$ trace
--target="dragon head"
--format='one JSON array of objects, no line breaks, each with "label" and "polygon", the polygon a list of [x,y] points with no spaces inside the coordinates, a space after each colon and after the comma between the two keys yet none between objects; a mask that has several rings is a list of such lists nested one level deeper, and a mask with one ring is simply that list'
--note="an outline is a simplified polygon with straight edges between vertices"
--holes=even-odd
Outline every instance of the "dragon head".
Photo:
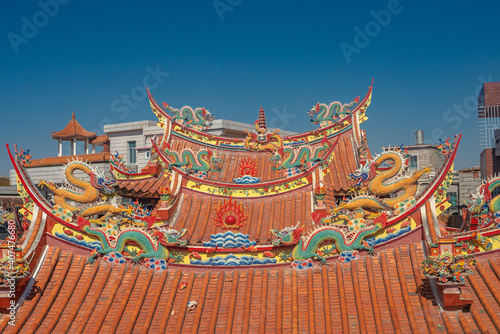
[{"label": "dragon head", "polygon": [[365,182],[371,180],[375,175],[376,166],[376,162],[373,161],[368,159],[364,165],[360,163],[360,167],[357,169],[352,173],[347,176],[353,181],[357,181],[356,186],[360,186],[362,182]]},{"label": "dragon head", "polygon": [[276,229],[271,229],[271,233],[276,237],[279,239],[272,240],[272,244],[273,246],[277,246],[281,244],[285,245],[289,245],[296,244],[299,240],[303,231],[303,227],[299,227],[300,223],[299,221],[295,227],[287,227],[285,228],[280,231]]},{"label": "dragon head", "polygon": [[186,234],[185,233],[188,231],[184,228],[179,231],[174,230],[174,229],[169,228],[167,229],[159,229],[161,230],[155,232],[156,236],[158,236],[159,240],[160,243],[164,246],[171,246],[178,245],[183,246],[187,244],[187,241],[179,239]]},{"label": "dragon head", "polygon": [[481,186],[477,189],[476,194],[470,193],[470,199],[465,202],[466,205],[468,210],[469,211],[473,213],[477,213],[481,212],[482,208],[486,202],[485,189],[483,184],[482,186]]},{"label": "dragon head", "polygon": [[211,150],[207,150],[207,154],[208,162],[211,163],[211,171],[219,172],[222,168],[222,162],[223,162],[222,158],[219,158],[219,156]]},{"label": "dragon head", "polygon": [[319,102],[316,105],[307,112],[310,117],[313,118],[313,116],[319,112],[320,110],[320,106],[321,106]]},{"label": "dragon head", "polygon": [[114,179],[109,178],[109,177],[104,175],[104,172],[102,172],[96,167],[91,169],[93,170],[87,174],[90,176],[90,181],[92,185],[93,186],[106,194],[110,194],[113,193],[114,189],[113,188],[116,182]]},{"label": "dragon head", "polygon": [[213,115],[207,110],[203,108],[202,109],[202,113],[204,120],[205,118],[205,122],[207,125],[211,125],[211,124],[215,118],[215,116]]},{"label": "dragon head", "polygon": [[275,170],[279,169],[279,162],[282,158],[284,156],[284,152],[283,147],[279,147],[278,150],[277,148],[274,155],[270,157],[270,161],[272,162],[272,169]]}]

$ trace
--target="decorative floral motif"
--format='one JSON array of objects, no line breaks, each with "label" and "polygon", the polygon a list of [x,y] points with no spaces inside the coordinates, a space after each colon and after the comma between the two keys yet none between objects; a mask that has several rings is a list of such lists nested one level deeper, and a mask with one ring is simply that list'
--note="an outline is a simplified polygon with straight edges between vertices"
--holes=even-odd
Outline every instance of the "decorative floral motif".
[{"label": "decorative floral motif", "polygon": [[299,270],[308,268],[313,267],[313,262],[311,258],[310,258],[306,260],[297,260],[292,262],[291,264],[292,268],[299,269]]},{"label": "decorative floral motif", "polygon": [[32,155],[29,154],[30,150],[23,151],[23,149],[20,149],[18,152],[16,148],[16,157],[17,161],[25,165],[30,164]]},{"label": "decorative floral motif", "polygon": [[453,178],[453,171],[451,168],[450,170],[447,174],[445,179],[442,183],[438,188],[436,192],[436,198],[435,200],[436,204],[442,203],[446,198],[448,189],[452,182]]},{"label": "decorative floral motif", "polygon": [[463,274],[471,271],[471,267],[475,265],[476,261],[472,255],[458,256],[448,253],[442,254],[444,255],[434,257],[432,256],[422,262],[422,268],[426,276],[434,278],[438,278],[441,282],[445,283],[452,279],[455,282],[462,282],[464,279]]},{"label": "decorative floral motif", "polygon": [[339,262],[350,262],[359,258],[359,252],[356,250],[352,250],[354,251],[345,251],[341,252],[339,258]]},{"label": "decorative floral motif", "polygon": [[162,187],[158,190],[158,194],[161,196],[166,195],[170,195],[171,193],[170,189],[167,187]]},{"label": "decorative floral motif", "polygon": [[401,214],[403,213],[412,207],[416,204],[416,201],[414,197],[410,197],[405,200],[401,202],[399,202],[394,205],[394,209],[393,211],[396,216]]},{"label": "decorative floral motif", "polygon": [[113,263],[121,264],[126,262],[126,260],[124,259],[122,254],[118,252],[111,252],[113,253],[109,253],[104,256],[103,259],[108,262]]},{"label": "decorative floral motif", "polygon": [[117,169],[126,173],[134,174],[135,172],[133,169],[129,168],[124,164],[123,155],[124,154],[120,155],[119,154],[117,150],[115,155],[113,155],[111,154],[112,159],[110,162],[111,165]]},{"label": "decorative floral motif", "polygon": [[438,153],[441,154],[446,157],[447,156],[450,154],[453,149],[453,144],[455,143],[450,143],[449,140],[451,139],[447,138],[448,139],[444,142],[440,139],[439,138],[440,144],[436,146],[438,149],[439,150]]},{"label": "decorative floral motif", "polygon": [[150,258],[146,258],[145,261],[145,265],[146,267],[157,271],[161,271],[167,269],[167,262],[163,259]]},{"label": "decorative floral motif", "polygon": [[318,185],[318,186],[315,187],[314,190],[315,195],[322,195],[326,194],[326,188],[323,186]]},{"label": "decorative floral motif", "polygon": [[348,221],[347,226],[348,224],[348,230],[352,232],[363,230],[367,225],[366,226],[366,222],[364,218],[358,218]]},{"label": "decorative floral motif", "polygon": [[159,195],[161,200],[163,201],[167,201],[170,197],[171,193],[170,189],[167,187],[161,187],[158,191],[158,195]]},{"label": "decorative floral motif", "polygon": [[11,262],[10,260],[5,260],[0,263],[0,282],[6,285],[12,284],[8,280],[12,278],[20,278],[28,276],[30,273],[29,269],[29,265],[23,258],[23,260]]},{"label": "decorative floral motif", "polygon": [[9,215],[10,217],[12,214],[12,213],[6,210],[4,210],[0,209],[0,225],[3,225],[6,229],[7,227],[7,223],[9,219]]},{"label": "decorative floral motif", "polygon": [[104,229],[106,234],[111,235],[118,235],[120,229],[118,225],[109,223],[110,222],[105,222],[101,225]]},{"label": "decorative floral motif", "polygon": [[51,210],[51,213],[55,215],[57,217],[63,220],[68,223],[72,221],[73,215],[71,211],[64,208],[58,205],[55,205],[53,210]]}]

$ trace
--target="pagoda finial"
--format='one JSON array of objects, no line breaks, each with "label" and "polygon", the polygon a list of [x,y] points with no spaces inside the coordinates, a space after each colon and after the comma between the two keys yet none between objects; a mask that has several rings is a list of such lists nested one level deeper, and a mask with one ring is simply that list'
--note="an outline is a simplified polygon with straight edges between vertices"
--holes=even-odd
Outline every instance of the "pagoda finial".
[{"label": "pagoda finial", "polygon": [[75,112],[73,112],[72,115],[72,119],[75,119]]},{"label": "pagoda finial", "polygon": [[258,120],[259,128],[265,130],[267,129],[266,117],[264,109],[261,107],[259,111],[259,118]]}]

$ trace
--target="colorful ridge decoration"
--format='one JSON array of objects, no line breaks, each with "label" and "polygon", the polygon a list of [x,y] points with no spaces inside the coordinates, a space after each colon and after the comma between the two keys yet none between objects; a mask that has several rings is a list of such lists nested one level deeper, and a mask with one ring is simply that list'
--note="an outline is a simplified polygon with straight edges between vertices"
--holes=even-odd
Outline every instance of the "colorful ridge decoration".
[{"label": "colorful ridge decoration", "polygon": [[311,122],[318,124],[322,127],[325,127],[331,125],[339,120],[344,118],[348,116],[352,113],[350,109],[354,108],[359,102],[359,96],[355,100],[348,104],[342,104],[337,101],[331,103],[327,106],[326,104],[318,102],[316,106],[311,109],[308,113],[311,118]]},{"label": "colorful ridge decoration", "polygon": [[209,247],[228,248],[234,248],[247,247],[256,245],[256,241],[249,241],[249,234],[235,233],[230,230],[223,233],[219,233],[215,235],[211,235],[211,240],[208,242],[203,242],[203,246]]},{"label": "colorful ridge decoration", "polygon": [[173,114],[172,121],[175,121],[183,125],[196,130],[204,130],[210,127],[215,117],[207,110],[204,107],[192,109],[190,106],[185,106],[180,109],[176,109],[169,106],[167,103],[163,102],[163,106],[165,110]]}]

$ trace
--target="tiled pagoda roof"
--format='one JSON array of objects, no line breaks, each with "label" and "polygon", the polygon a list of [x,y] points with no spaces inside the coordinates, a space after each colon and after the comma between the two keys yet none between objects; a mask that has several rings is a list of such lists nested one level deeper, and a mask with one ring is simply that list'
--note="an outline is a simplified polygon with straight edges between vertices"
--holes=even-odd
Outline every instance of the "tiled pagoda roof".
[{"label": "tiled pagoda roof", "polygon": [[77,139],[79,140],[95,138],[96,136],[96,132],[91,132],[86,130],[76,121],[75,117],[75,113],[73,111],[72,118],[63,130],[56,132],[52,132],[52,139],[61,139],[65,140],[72,139]]},{"label": "tiled pagoda roof", "polygon": [[[17,313],[15,328],[7,324],[9,318],[4,313],[0,329],[3,333],[94,332],[112,333],[137,332],[163,333],[167,330],[173,332],[210,333],[222,331],[261,333],[292,332],[327,333],[366,332],[370,333],[465,332],[497,332],[499,328],[500,301],[497,290],[500,259],[492,258],[478,262],[474,275],[467,276],[467,285],[474,300],[470,312],[440,310],[432,294],[430,283],[421,273],[420,264],[424,257],[419,243],[380,252],[375,256],[348,263],[332,263],[325,266],[302,271],[284,267],[224,270],[184,271],[173,265],[162,273],[130,265],[114,265],[101,261],[92,266],[85,265],[86,257],[55,248],[49,249],[30,295]],[[197,301],[197,307],[189,311],[187,306],[189,301]],[[178,288],[183,281],[187,283],[186,289]]]}]

